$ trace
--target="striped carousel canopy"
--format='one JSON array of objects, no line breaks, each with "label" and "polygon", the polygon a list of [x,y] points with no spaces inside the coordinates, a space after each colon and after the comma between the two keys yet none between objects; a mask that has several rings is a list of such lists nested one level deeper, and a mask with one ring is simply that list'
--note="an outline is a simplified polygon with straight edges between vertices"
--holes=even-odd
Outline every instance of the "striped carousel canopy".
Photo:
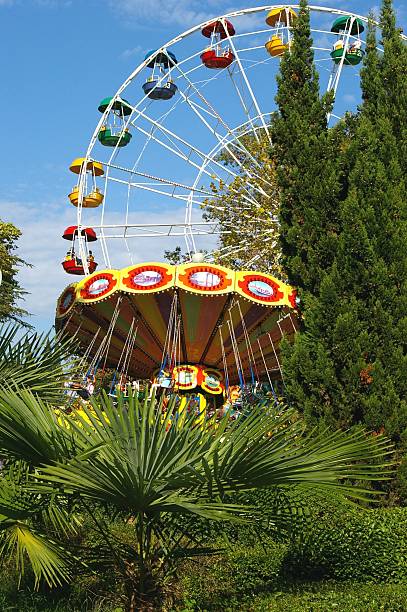
[{"label": "striped carousel canopy", "polygon": [[56,328],[71,336],[75,335],[85,351],[92,343],[92,353],[104,351],[103,361],[110,367],[117,368],[125,349],[129,353],[127,367],[128,376],[139,379],[151,378],[166,363],[200,364],[227,372],[230,385],[254,376],[259,379],[279,377],[279,344],[283,335],[292,336],[297,328],[295,290],[270,275],[251,271],[234,271],[220,266],[203,263],[174,266],[162,263],[150,262],[131,266],[121,270],[106,270],[94,273],[67,287],[58,299],[56,314]]}]

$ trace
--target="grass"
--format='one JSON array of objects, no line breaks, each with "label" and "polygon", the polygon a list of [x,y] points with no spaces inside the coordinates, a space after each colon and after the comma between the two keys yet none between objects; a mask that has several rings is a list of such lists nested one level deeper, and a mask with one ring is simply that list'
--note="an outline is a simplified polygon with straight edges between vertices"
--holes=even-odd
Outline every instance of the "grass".
[{"label": "grass", "polygon": [[407,608],[407,584],[377,584],[355,583],[343,583],[332,581],[324,581],[312,583],[299,583],[271,593],[264,593],[253,596],[244,596],[202,605],[199,601],[191,600],[186,600],[183,608],[179,607],[176,612],[300,612],[326,612],[330,611],[347,612],[405,612]]},{"label": "grass", "polygon": [[[407,608],[407,584],[387,584],[341,583],[333,581],[292,584],[281,590],[255,595],[234,597],[212,603],[187,599],[170,612],[326,612],[330,611],[347,612],[405,612]],[[123,612],[120,602],[108,601],[100,597],[95,600],[92,593],[65,593],[58,596],[30,591],[28,588],[18,591],[0,592],[0,612]]]}]

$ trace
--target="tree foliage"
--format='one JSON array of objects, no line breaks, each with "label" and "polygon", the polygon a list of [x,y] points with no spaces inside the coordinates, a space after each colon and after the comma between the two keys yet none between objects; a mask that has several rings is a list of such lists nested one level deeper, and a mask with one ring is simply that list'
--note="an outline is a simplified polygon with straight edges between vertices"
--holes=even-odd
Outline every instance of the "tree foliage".
[{"label": "tree foliage", "polygon": [[17,304],[27,294],[21,287],[17,279],[18,269],[22,266],[29,265],[15,254],[17,247],[17,240],[21,235],[21,231],[11,223],[7,223],[0,220],[0,269],[2,273],[2,283],[0,287],[0,321],[11,319],[21,322],[21,317],[26,317],[29,313]]},{"label": "tree foliage", "polygon": [[[407,63],[407,49],[396,28],[391,3],[385,0],[381,15],[384,54],[378,55],[374,26],[369,27],[367,53],[361,77],[362,81],[363,104],[357,116],[349,121],[348,143],[341,152],[340,169],[346,169],[346,197],[337,199],[338,229],[335,246],[316,269],[320,279],[305,300],[303,332],[297,336],[293,349],[285,347],[284,369],[289,400],[304,409],[310,423],[324,422],[342,428],[360,422],[377,431],[386,431],[403,449],[407,441],[407,253],[405,247],[407,239],[406,175]],[[308,241],[309,233],[304,224],[300,229],[294,219],[290,223],[290,231],[305,233],[303,240]],[[300,258],[303,266],[308,265],[315,247],[309,247]],[[329,234],[329,224],[320,219],[319,232]]]},{"label": "tree foliage", "polygon": [[219,243],[214,253],[215,261],[235,269],[253,269],[271,273],[278,277],[282,276],[281,255],[278,239],[279,228],[278,221],[279,196],[276,181],[275,163],[271,154],[271,146],[268,134],[263,130],[259,130],[239,137],[239,141],[243,143],[245,149],[237,155],[238,162],[232,158],[228,151],[224,151],[218,156],[218,160],[231,167],[236,175],[228,185],[222,181],[218,183],[212,182],[211,187],[214,196],[204,202],[204,219],[211,221],[218,221],[220,230]]},{"label": "tree foliage", "polygon": [[305,300],[307,294],[318,292],[322,271],[329,269],[335,256],[339,224],[338,213],[338,201],[342,188],[341,173],[338,169],[338,155],[341,144],[342,129],[327,130],[327,115],[332,105],[331,93],[320,98],[318,75],[315,68],[308,9],[306,0],[301,0],[298,16],[293,26],[293,42],[290,51],[285,53],[281,61],[276,100],[279,109],[272,123],[273,155],[276,161],[278,184],[280,191],[280,237],[283,267],[290,283],[302,290],[300,297]]}]

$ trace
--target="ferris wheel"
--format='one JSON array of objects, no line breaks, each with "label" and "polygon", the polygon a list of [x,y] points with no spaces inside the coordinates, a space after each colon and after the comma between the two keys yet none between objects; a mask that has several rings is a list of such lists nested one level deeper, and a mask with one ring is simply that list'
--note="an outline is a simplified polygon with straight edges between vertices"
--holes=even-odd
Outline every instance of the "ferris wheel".
[{"label": "ferris wheel", "polygon": [[[145,58],[114,94],[94,103],[100,115],[85,154],[72,162],[69,169],[78,177],[68,199],[76,209],[76,223],[65,230],[63,237],[72,243],[62,267],[70,274],[85,275],[101,268],[118,268],[145,259],[144,252],[154,239],[154,248],[159,256],[164,240],[174,239],[173,246],[183,241],[185,250],[198,260],[199,250],[215,248],[219,225],[217,221],[203,218],[202,209],[214,197],[211,185],[227,187],[239,176],[244,178],[243,202],[253,203],[259,193],[264,197],[271,197],[266,187],[266,180],[258,171],[258,164],[247,145],[246,135],[271,141],[269,127],[270,117],[275,108],[276,78],[281,57],[292,45],[292,27],[297,17],[298,5],[272,5],[235,11],[198,25],[146,54]],[[365,52],[364,32],[368,18],[339,10],[317,6],[309,6],[316,67],[319,73],[321,90],[335,92],[335,104],[329,119],[330,125],[358,103],[359,69]],[[260,210],[256,221],[264,244],[273,239],[277,226],[266,222]],[[243,235],[239,249],[247,268],[250,263],[246,257],[247,239]],[[89,242],[96,242],[100,249],[95,255],[89,249]],[[222,223],[222,231],[228,231],[228,218]],[[247,214],[242,206],[242,219]]]}]

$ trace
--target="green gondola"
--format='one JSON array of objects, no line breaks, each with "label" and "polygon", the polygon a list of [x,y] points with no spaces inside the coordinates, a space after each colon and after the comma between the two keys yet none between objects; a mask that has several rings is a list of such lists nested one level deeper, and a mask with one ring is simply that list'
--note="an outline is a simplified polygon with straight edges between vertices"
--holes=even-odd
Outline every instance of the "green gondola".
[{"label": "green gondola", "polygon": [[104,127],[99,131],[98,138],[99,141],[102,145],[110,147],[123,147],[127,145],[130,141],[132,137],[129,131],[125,130],[120,132],[116,134],[113,134],[111,128]]},{"label": "green gondola", "polygon": [[[120,113],[120,115],[127,116],[131,114],[132,108],[129,102],[125,99],[117,98],[113,104],[111,110],[116,111]],[[107,97],[101,101],[98,107],[99,112],[104,113],[108,107],[113,97]]]},{"label": "green gondola", "polygon": [[[344,65],[350,65],[354,66],[359,64],[363,59],[364,55],[364,51],[360,49],[356,49],[354,50],[348,50],[345,54]],[[340,48],[332,51],[330,55],[333,60],[336,64],[340,64],[344,53],[344,48]]]},{"label": "green gondola", "polygon": [[[348,32],[350,24],[352,18],[350,15],[346,15],[337,18],[332,25],[331,32],[337,33],[346,31]],[[364,30],[364,26],[362,20],[358,18],[355,18],[352,24],[352,27],[350,33],[352,35],[356,35],[362,33]]]}]

